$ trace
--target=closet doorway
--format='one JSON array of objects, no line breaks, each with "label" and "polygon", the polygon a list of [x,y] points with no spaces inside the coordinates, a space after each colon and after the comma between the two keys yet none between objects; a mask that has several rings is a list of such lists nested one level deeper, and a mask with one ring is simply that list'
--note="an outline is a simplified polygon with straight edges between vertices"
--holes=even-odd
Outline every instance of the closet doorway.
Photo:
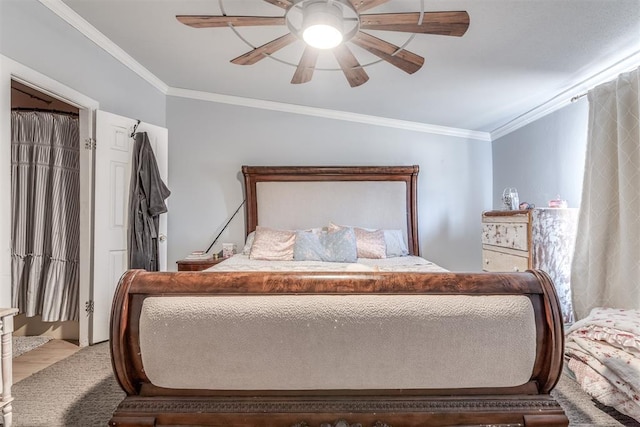
[{"label": "closet doorway", "polygon": [[[157,161],[162,180],[168,185],[168,129],[136,120],[100,111],[98,102],[75,90],[43,74],[0,54],[0,252],[6,255],[0,257],[0,306],[11,307],[12,268],[11,261],[12,210],[11,201],[11,113],[12,83],[16,82],[47,96],[65,102],[79,111],[80,199],[80,220],[79,289],[77,298],[78,323],[70,323],[72,335],[58,335],[70,339],[77,335],[81,347],[108,339],[110,310],[112,297],[119,279],[126,266],[117,260],[126,259],[122,252],[127,250],[118,243],[123,240],[120,235],[116,246],[112,234],[121,235],[127,227],[126,213],[122,213],[128,204],[128,187],[133,140],[130,136],[134,131],[147,133]],[[161,269],[166,269],[166,234],[167,214],[162,214],[160,220],[159,264]],[[60,334],[64,331],[59,324],[56,328]],[[124,218],[116,223],[114,228],[114,219]]]},{"label": "closet doorway", "polygon": [[45,335],[54,338],[79,341],[80,231],[80,153],[79,108],[15,80],[11,80],[11,268],[12,306],[20,308],[21,314],[15,318],[15,336]]}]

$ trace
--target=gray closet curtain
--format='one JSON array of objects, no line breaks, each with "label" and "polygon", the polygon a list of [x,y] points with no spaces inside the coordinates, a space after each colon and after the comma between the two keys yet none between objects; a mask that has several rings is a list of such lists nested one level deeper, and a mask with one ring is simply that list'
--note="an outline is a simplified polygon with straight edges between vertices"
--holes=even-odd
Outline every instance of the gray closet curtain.
[{"label": "gray closet curtain", "polygon": [[28,317],[41,315],[43,321],[78,320],[79,250],[79,137],[78,118],[73,116],[48,112],[22,111],[12,111],[12,291],[13,305]]}]

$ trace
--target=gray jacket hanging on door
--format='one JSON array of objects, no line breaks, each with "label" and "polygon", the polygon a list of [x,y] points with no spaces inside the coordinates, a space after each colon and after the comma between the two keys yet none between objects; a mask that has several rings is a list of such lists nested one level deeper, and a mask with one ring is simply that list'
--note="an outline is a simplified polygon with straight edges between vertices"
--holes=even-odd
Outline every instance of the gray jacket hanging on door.
[{"label": "gray jacket hanging on door", "polygon": [[171,193],[162,180],[159,173],[155,157],[146,132],[135,133],[130,191],[128,243],[129,263],[129,269],[144,269],[148,271],[158,271],[159,267],[158,260],[158,241],[159,215],[167,212],[165,200]]}]

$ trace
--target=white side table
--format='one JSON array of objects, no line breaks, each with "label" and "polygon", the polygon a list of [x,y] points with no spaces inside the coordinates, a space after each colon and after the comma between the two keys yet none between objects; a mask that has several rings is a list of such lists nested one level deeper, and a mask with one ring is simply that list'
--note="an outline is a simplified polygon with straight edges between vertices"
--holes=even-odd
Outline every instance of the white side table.
[{"label": "white side table", "polygon": [[12,333],[14,329],[13,320],[13,316],[18,313],[18,308],[0,308],[0,332],[1,360],[0,358],[1,367],[0,371],[1,395],[0,408],[2,408],[3,427],[10,427],[12,424],[12,404],[13,398],[11,394],[11,389],[13,380],[12,375]]}]

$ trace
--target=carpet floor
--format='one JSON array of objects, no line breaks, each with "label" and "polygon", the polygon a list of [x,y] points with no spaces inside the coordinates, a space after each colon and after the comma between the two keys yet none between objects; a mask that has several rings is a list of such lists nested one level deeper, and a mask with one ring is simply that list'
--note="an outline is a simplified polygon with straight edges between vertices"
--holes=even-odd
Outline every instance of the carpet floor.
[{"label": "carpet floor", "polygon": [[51,340],[51,337],[39,336],[28,337],[22,336],[14,337],[12,339],[12,357],[15,358],[44,344]]},{"label": "carpet floor", "polygon": [[13,426],[18,427],[74,427],[107,426],[109,420],[118,403],[124,398],[125,394],[117,383],[112,371],[108,343],[102,343],[97,345],[83,348],[74,354],[24,379],[13,386],[12,393],[14,397],[13,408]]},{"label": "carpet floor", "polygon": [[[125,395],[113,377],[108,344],[103,343],[90,347],[84,348],[67,358],[24,379],[13,386],[13,419],[15,427],[75,427],[106,426],[115,408]],[[600,408],[582,391],[577,383],[564,374],[553,394],[566,411],[572,427],[603,427],[626,426],[640,427],[640,424],[608,408]]]}]

